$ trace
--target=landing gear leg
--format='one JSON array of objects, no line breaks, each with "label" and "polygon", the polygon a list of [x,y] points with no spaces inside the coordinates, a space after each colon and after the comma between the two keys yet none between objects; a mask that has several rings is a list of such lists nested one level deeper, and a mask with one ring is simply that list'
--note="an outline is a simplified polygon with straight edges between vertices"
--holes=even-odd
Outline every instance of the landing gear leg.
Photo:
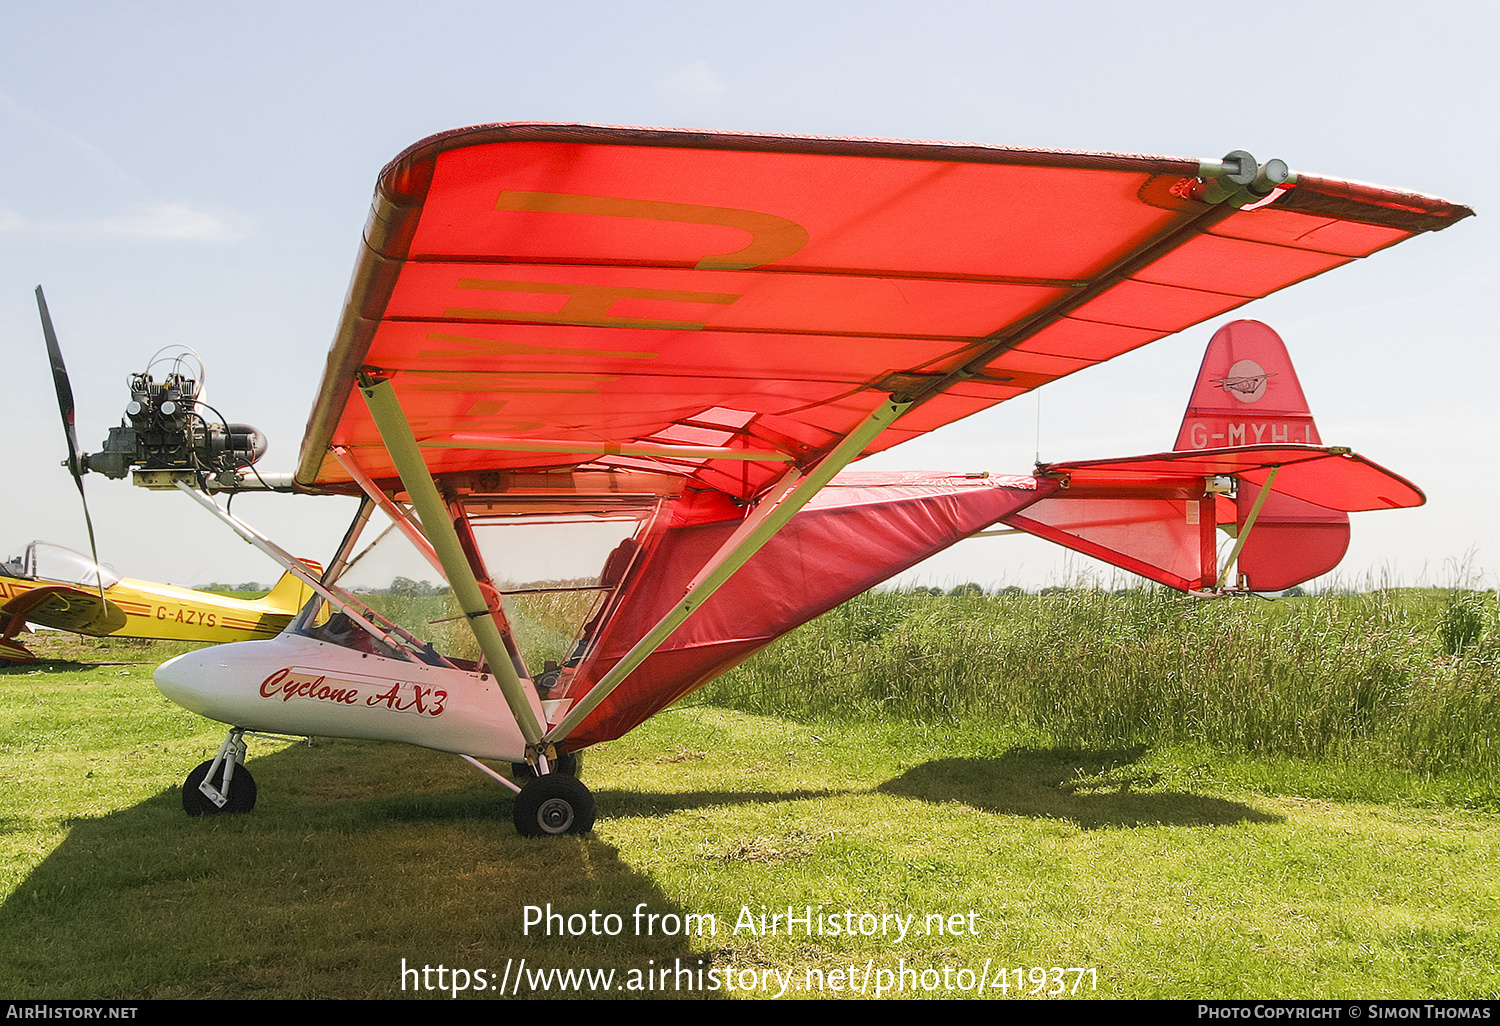
[{"label": "landing gear leg", "polygon": [[[582,752],[557,751],[555,759],[548,760],[550,772],[576,777],[581,777],[582,761]],[[526,762],[514,762],[512,766],[512,776],[519,783],[538,778],[537,770]]]},{"label": "landing gear leg", "polygon": [[182,801],[184,811],[191,816],[249,812],[254,806],[257,798],[257,788],[252,776],[243,764],[247,753],[242,729],[234,728],[229,733],[215,758],[201,764],[189,774],[183,786]]}]

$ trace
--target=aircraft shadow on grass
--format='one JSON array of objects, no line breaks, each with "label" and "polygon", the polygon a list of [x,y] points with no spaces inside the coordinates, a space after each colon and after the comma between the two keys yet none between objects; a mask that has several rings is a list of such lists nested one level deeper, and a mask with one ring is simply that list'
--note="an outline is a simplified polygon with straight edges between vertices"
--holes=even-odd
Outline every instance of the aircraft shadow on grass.
[{"label": "aircraft shadow on grass", "polygon": [[823,800],[859,794],[858,790],[816,789],[799,789],[782,791],[745,791],[733,790],[666,793],[623,791],[597,791],[602,808],[606,809],[610,818],[666,816],[681,811],[737,805],[767,805],[772,803]]},{"label": "aircraft shadow on grass", "polygon": [[1070,821],[1083,829],[1156,825],[1179,826],[1230,826],[1239,824],[1280,822],[1283,818],[1234,801],[1163,788],[1161,775],[1136,765],[1146,749],[1085,749],[1020,747],[997,758],[947,758],[924,763],[879,786],[878,791],[938,803],[956,801],[987,812]]},{"label": "aircraft shadow on grass", "polygon": [[[512,956],[536,967],[670,964],[702,958],[684,937],[524,936],[523,907],[547,903],[563,914],[594,909],[628,915],[638,902],[661,914],[688,912],[597,836],[527,840],[510,831],[511,802],[504,792],[453,758],[402,746],[335,742],[310,749],[298,746],[251,760],[266,795],[261,815],[185,818],[175,787],[128,808],[67,824],[67,837],[30,872],[0,908],[0,990],[15,998],[56,996],[136,998],[401,997],[400,963],[484,966],[498,974]],[[369,980],[390,981],[385,992],[371,992]]]},{"label": "aircraft shadow on grass", "polygon": [[138,662],[105,659],[93,660],[79,660],[67,658],[47,658],[28,663],[0,663],[0,678],[25,676],[31,674],[65,672],[70,673],[92,671],[102,667],[138,665]]}]

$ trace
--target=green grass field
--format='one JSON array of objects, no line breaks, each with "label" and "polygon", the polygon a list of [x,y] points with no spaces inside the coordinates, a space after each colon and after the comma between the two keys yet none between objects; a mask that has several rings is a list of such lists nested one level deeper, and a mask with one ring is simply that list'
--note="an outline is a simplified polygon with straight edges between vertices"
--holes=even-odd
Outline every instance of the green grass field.
[{"label": "green grass field", "polygon": [[[623,739],[587,752],[584,773],[602,813],[593,835],[536,841],[514,836],[508,793],[453,757],[402,746],[320,739],[314,747],[251,742],[261,802],[249,816],[192,820],[179,811],[180,777],[217,748],[223,729],[166,703],[149,683],[166,646],[43,639],[50,662],[0,671],[0,995],[13,998],[501,997],[573,996],[746,997],[1500,998],[1500,811],[1495,763],[1494,598],[1475,594],[1398,592],[1270,604],[1180,604],[1157,595],[1078,592],[1040,598],[869,596],[827,616]],[[558,979],[552,971],[614,973]]]}]

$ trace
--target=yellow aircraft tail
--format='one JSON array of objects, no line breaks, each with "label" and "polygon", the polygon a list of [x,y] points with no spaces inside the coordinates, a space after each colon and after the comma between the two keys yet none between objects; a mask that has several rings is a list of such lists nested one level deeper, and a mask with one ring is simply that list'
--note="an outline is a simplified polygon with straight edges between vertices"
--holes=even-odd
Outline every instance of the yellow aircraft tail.
[{"label": "yellow aircraft tail", "polygon": [[[269,611],[288,613],[296,613],[313,596],[313,590],[295,574],[288,570],[262,600],[258,600],[257,604]],[[298,560],[318,575],[322,574],[322,566],[316,562],[309,560]]]}]

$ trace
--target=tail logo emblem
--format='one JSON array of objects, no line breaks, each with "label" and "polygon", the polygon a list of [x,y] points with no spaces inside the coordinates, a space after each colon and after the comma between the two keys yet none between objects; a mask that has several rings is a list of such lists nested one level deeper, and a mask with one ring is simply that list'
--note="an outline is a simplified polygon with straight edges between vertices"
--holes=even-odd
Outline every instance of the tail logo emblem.
[{"label": "tail logo emblem", "polygon": [[1241,402],[1252,403],[1259,401],[1265,394],[1269,377],[1277,376],[1273,373],[1267,373],[1259,364],[1252,360],[1240,360],[1233,364],[1225,377],[1213,379],[1214,384],[1222,386],[1223,390]]}]

